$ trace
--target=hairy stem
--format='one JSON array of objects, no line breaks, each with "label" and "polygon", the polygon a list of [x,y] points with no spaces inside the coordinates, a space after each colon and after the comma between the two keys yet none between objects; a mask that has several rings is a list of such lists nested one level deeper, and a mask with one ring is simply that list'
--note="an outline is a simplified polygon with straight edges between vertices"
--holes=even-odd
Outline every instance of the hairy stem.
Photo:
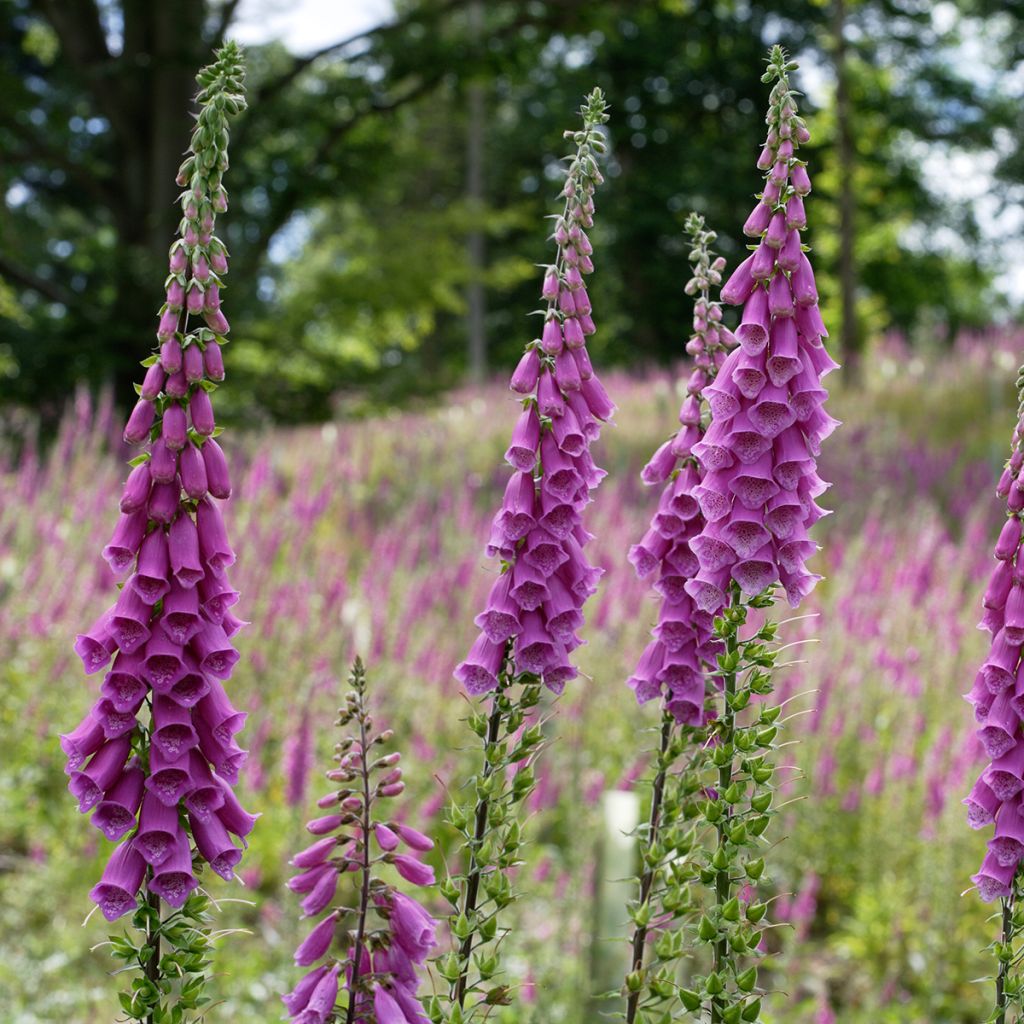
[{"label": "hairy stem", "polygon": [[[658,764],[659,769],[653,783],[651,804],[645,845],[649,847],[657,841],[660,826],[662,802],[668,767],[666,763],[674,723],[671,715],[666,712],[663,716]],[[631,971],[636,972],[642,970],[648,929],[646,925],[635,925],[632,943],[632,954]],[[639,902],[641,906],[648,901],[656,874],[656,865],[648,864],[641,877]],[[629,1024],[634,1024],[642,990],[638,989],[629,995],[625,1020]]]},{"label": "hairy stem", "polygon": [[[1005,1024],[1007,1007],[1006,982],[1010,967],[1010,958],[1001,957],[996,982],[996,1011],[995,1024]],[[1012,943],[1014,937],[1013,916],[1014,890],[1010,895],[1002,900],[1002,921],[1000,941],[1004,945]]]},{"label": "hairy stem", "polygon": [[350,985],[350,995],[346,1015],[346,1024],[354,1024],[358,987],[360,978],[362,949],[369,901],[370,879],[370,830],[371,826],[369,768],[367,756],[367,736],[364,709],[360,706],[359,722],[360,734],[360,768],[363,785],[363,812],[362,816],[363,854],[361,887],[356,936],[353,951],[353,960]]},{"label": "hairy stem", "polygon": [[[723,709],[721,743],[727,746],[732,744],[734,735],[734,712],[730,701],[735,692],[736,671],[723,674]],[[717,871],[715,882],[716,906],[720,912],[731,896],[731,880],[730,871],[727,867]],[[714,944],[714,971],[721,973],[728,961],[728,941],[723,935]],[[720,797],[732,784],[732,759],[730,758],[719,769],[718,789]],[[728,808],[717,823],[717,850],[725,849],[726,832],[731,814]],[[725,647],[727,656],[732,656],[738,649],[738,629],[734,629],[726,636]],[[711,1013],[711,1023],[718,1024],[722,1019],[722,1001],[719,996],[712,1000]]]},{"label": "hairy stem", "polygon": [[[470,863],[462,912],[470,920],[476,909],[482,872],[476,858],[476,851],[484,840],[487,828],[490,800],[487,796],[478,799],[475,812],[474,837],[470,849]],[[491,748],[498,740],[503,716],[500,702],[505,686],[500,684],[492,703],[484,746],[484,766],[482,772],[484,780],[490,777],[493,770],[488,754]],[[455,998],[461,1008],[464,1004],[468,981],[469,967],[473,944],[472,929],[461,944],[459,954],[461,970],[455,987]],[[501,681],[507,684],[507,678]]]},{"label": "hairy stem", "polygon": [[[155,920],[151,917],[147,925],[147,945],[151,951],[144,966],[145,977],[155,986],[159,986],[160,974],[159,966],[160,958],[160,900],[158,894],[149,889],[147,879],[147,903],[155,915]],[[147,1018],[148,1024],[154,1024],[155,1017],[152,1012]],[[149,878],[152,878],[152,868],[149,868]]]}]

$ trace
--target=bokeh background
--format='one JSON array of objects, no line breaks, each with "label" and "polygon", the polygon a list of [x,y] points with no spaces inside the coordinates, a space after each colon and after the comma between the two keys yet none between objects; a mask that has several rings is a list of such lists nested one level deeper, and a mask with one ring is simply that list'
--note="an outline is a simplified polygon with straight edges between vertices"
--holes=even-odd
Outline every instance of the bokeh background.
[{"label": "bokeh background", "polygon": [[965,692],[985,646],[974,629],[1000,511],[992,489],[1013,428],[1015,367],[1024,359],[1021,191],[1024,3],[843,0],[765,4],[740,0],[352,0],[348,2],[0,0],[0,880],[0,1007],[5,1022],[89,1024],[110,1020],[114,993],[100,920],[81,926],[105,847],[66,795],[56,736],[79,720],[94,692],[71,652],[71,638],[108,603],[112,584],[99,552],[113,524],[126,455],[118,439],[138,361],[149,351],[175,217],[173,175],[186,138],[194,72],[225,35],[248,44],[250,109],[233,132],[230,211],[222,220],[233,259],[225,301],[233,326],[227,385],[216,394],[237,483],[229,511],[246,619],[236,703],[249,708],[246,802],[263,810],[239,888],[216,883],[225,930],[210,1020],[277,1021],[277,993],[290,987],[298,906],[282,885],[332,743],[330,726],[347,663],[357,651],[368,661],[378,714],[402,736],[410,764],[410,817],[437,823],[445,790],[466,764],[464,703],[451,677],[495,568],[481,556],[488,521],[505,483],[501,459],[515,411],[502,380],[530,334],[563,140],[583,92],[600,84],[613,104],[607,182],[598,198],[592,294],[599,330],[589,347],[620,410],[598,453],[609,475],[590,510],[597,559],[609,572],[590,608],[582,679],[562,699],[531,815],[531,844],[508,962],[521,999],[509,1023],[597,1020],[623,959],[621,893],[612,881],[656,719],[624,687],[656,608],[624,559],[653,508],[638,469],[673,427],[689,316],[682,222],[690,208],[705,213],[731,266],[741,259],[766,95],[760,77],[767,45],[781,41],[796,55],[811,131],[810,241],[837,358],[832,412],[845,421],[822,459],[835,515],[819,525],[821,586],[786,636],[801,641],[779,684],[795,713],[772,885],[778,911],[769,1018],[801,1024],[970,1024],[987,1013],[989,911],[966,888],[984,846],[958,805],[980,763]]}]

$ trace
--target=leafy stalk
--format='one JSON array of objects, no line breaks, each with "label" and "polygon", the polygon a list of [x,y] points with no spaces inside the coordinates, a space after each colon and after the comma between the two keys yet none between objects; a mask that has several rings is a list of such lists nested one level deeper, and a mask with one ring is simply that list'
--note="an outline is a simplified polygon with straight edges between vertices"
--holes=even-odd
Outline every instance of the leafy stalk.
[{"label": "leafy stalk", "polygon": [[368,742],[368,717],[365,704],[366,690],[366,675],[361,659],[356,658],[349,679],[355,699],[350,702],[349,709],[358,722],[359,747],[357,773],[362,785],[361,833],[362,839],[360,867],[359,903],[351,963],[350,997],[346,1013],[346,1024],[354,1024],[357,1005],[357,995],[360,990],[362,959],[370,901],[371,873],[370,842],[372,823],[371,809],[370,770],[367,754]]},{"label": "leafy stalk", "polygon": [[695,979],[696,988],[680,993],[684,1006],[695,1015],[706,1011],[713,1024],[736,1024],[759,1021],[761,1003],[756,962],[761,956],[759,925],[768,910],[765,903],[757,901],[753,891],[764,882],[765,863],[760,851],[771,815],[773,766],[769,752],[775,747],[781,708],[752,698],[768,696],[773,688],[771,673],[777,656],[775,624],[765,623],[748,638],[741,632],[748,622],[750,611],[769,608],[773,602],[773,586],[746,602],[733,583],[729,603],[715,623],[715,632],[723,645],[716,675],[721,687],[720,714],[710,725],[711,762],[716,773],[714,790],[709,787],[701,817],[711,827],[712,843],[703,852],[698,874],[710,896],[697,928],[698,943],[709,947],[711,972]]},{"label": "leafy stalk", "polygon": [[498,945],[505,932],[499,925],[499,915],[517,898],[506,873],[520,862],[522,839],[518,807],[534,789],[533,761],[544,746],[541,723],[526,724],[541,700],[541,686],[526,676],[514,680],[510,652],[488,712],[473,712],[468,722],[481,741],[481,768],[466,786],[472,792],[469,805],[453,800],[447,819],[462,837],[465,874],[452,873],[441,883],[441,891],[453,908],[449,926],[459,946],[438,960],[438,970],[448,983],[448,995],[427,1003],[432,1021],[464,1021],[510,1001],[508,987],[497,980],[500,973]]}]

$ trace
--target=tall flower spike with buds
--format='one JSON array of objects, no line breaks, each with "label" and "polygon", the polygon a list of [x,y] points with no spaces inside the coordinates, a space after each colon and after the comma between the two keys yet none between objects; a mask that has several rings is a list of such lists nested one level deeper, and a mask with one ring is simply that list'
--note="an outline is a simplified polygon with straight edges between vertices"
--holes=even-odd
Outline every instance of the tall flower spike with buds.
[{"label": "tall flower spike with buds", "polygon": [[[679,1019],[683,1012],[713,1024],[759,1021],[761,1004],[757,965],[767,904],[757,901],[757,887],[766,880],[765,835],[772,813],[773,754],[781,724],[781,708],[763,699],[773,691],[772,673],[779,654],[776,623],[762,621],[780,582],[795,607],[816,581],[802,566],[814,549],[805,531],[822,514],[813,501],[825,488],[814,469],[821,442],[837,425],[822,409],[821,375],[836,366],[825,352],[810,267],[799,237],[804,224],[803,197],[810,189],[806,169],[795,153],[808,136],[787,79],[796,66],[775,46],[762,81],[772,84],[767,141],[759,163],[767,172],[764,188],[744,230],[762,239],[751,257],[735,271],[720,293],[724,301],[745,303],[736,346],[720,364],[714,381],[702,389],[712,415],[706,431],[689,449],[698,462],[692,492],[700,511],[700,529],[686,540],[698,571],[681,585],[697,609],[687,627],[701,629],[701,615],[713,615],[714,660],[706,719],[697,736],[701,750],[682,775],[674,798],[690,805],[675,828],[667,827],[673,812],[667,805],[658,836],[645,848],[645,867],[666,867],[656,878],[663,888],[646,893],[629,908],[639,935],[653,923],[661,931],[651,959],[645,962],[643,944],[635,941],[633,967],[626,981],[628,1019]],[[686,954],[695,962],[686,989],[678,986],[674,962]],[[700,917],[694,929],[670,929],[665,925],[691,910]],[[662,772],[679,747],[670,745],[658,765]],[[673,722],[664,716],[663,750]],[[686,638],[683,627],[675,627],[667,636]],[[648,552],[651,572],[661,551]]]},{"label": "tall flower spike with buds", "polygon": [[667,1011],[666,993],[675,990],[672,981],[682,954],[681,921],[695,906],[675,872],[692,842],[686,819],[692,816],[701,788],[701,773],[706,760],[707,685],[722,643],[715,639],[712,616],[696,608],[684,587],[700,569],[689,543],[705,526],[694,491],[703,478],[703,468],[692,451],[703,435],[707,419],[703,393],[737,341],[723,324],[721,306],[711,299],[712,288],[720,284],[725,260],[710,251],[717,235],[705,229],[704,218],[692,212],[684,227],[690,238],[693,273],[684,290],[695,299],[692,335],[686,347],[694,362],[679,415],[680,429],[656,451],[641,475],[645,484],[665,483],[657,510],[643,539],[631,548],[629,557],[641,578],[657,574],[655,587],[661,597],[658,622],[629,684],[641,704],[658,697],[663,701],[660,746],[655,756],[648,819],[639,836],[641,870],[637,899],[630,909],[632,920],[630,972],[626,980],[626,1024]]},{"label": "tall flower spike with buds", "polygon": [[989,653],[965,699],[974,707],[979,739],[990,761],[965,800],[970,827],[980,829],[995,823],[995,829],[979,871],[972,878],[983,901],[1001,900],[1001,936],[993,946],[998,961],[995,1007],[988,1020],[1002,1024],[1012,1006],[1024,1012],[1024,980],[1020,968],[1024,945],[1024,884],[1021,867],[1024,856],[1024,739],[1021,735],[1021,722],[1024,718],[1024,663],[1020,660],[1024,641],[1024,558],[1021,541],[1024,524],[1024,366],[1017,372],[1018,420],[1012,436],[1010,456],[997,486],[997,495],[1005,501],[1007,517],[994,549],[995,565],[983,599],[984,613],[979,627],[992,635]]},{"label": "tall flower spike with buds", "polygon": [[[165,303],[160,314],[157,352],[142,364],[148,368],[123,436],[128,443],[144,446],[127,479],[120,502],[121,516],[103,555],[122,582],[117,600],[74,645],[89,675],[103,670],[112,660],[92,709],[73,731],[61,737],[71,793],[106,838],[120,843],[90,895],[109,921],[137,908],[140,888],[146,891],[146,904],[136,913],[136,924],[147,930],[145,966],[150,985],[134,989],[124,1009],[138,1019],[151,1015],[165,995],[154,982],[160,971],[174,969],[160,953],[161,936],[174,950],[180,914],[196,911],[190,901],[202,863],[230,880],[256,818],[244,811],[231,790],[246,755],[235,740],[247,717],[233,707],[224,688],[240,656],[229,640],[244,623],[230,611],[238,597],[225,575],[234,558],[217,503],[231,494],[226,459],[218,443],[210,394],[225,377],[221,349],[228,326],[220,301],[221,278],[227,272],[227,252],[214,232],[216,214],[228,208],[222,176],[228,167],[228,118],[245,108],[243,54],[229,42],[197,77],[199,112],[189,151],[176,179],[183,187],[180,238],[171,246]],[[176,911],[161,920],[161,900]]]},{"label": "tall flower spike with buds", "polygon": [[644,537],[630,549],[629,558],[641,578],[656,576],[654,585],[661,598],[657,625],[629,683],[641,703],[661,696],[666,711],[680,724],[699,726],[705,722],[705,664],[715,662],[712,615],[696,606],[685,586],[701,569],[690,544],[707,526],[694,493],[704,478],[704,470],[693,451],[704,435],[707,417],[702,395],[737,342],[722,322],[721,305],[711,299],[711,288],[719,284],[726,261],[710,252],[717,235],[704,229],[704,219],[692,212],[685,225],[691,240],[690,260],[694,275],[686,286],[687,295],[695,295],[693,333],[686,346],[695,363],[679,413],[680,429],[656,451],[641,473],[646,485],[665,483],[656,512]]},{"label": "tall flower spike with buds", "polygon": [[724,362],[715,382],[706,389],[713,420],[706,434],[692,449],[706,472],[695,493],[706,522],[700,534],[690,542],[701,569],[686,588],[701,610],[715,614],[726,602],[731,580],[749,597],[780,580],[794,608],[812,590],[817,578],[805,570],[805,561],[816,549],[807,531],[824,513],[814,501],[828,488],[815,471],[822,441],[839,425],[823,409],[826,393],[820,379],[837,366],[822,345],[827,334],[819,312],[814,276],[800,232],[806,227],[804,199],[811,187],[805,163],[799,159],[799,147],[810,139],[787,78],[793,67],[780,47],[775,47],[764,80],[773,83],[767,119],[768,135],[757,165],[766,172],[763,189],[743,231],[758,240],[751,255],[735,270],[720,292],[724,302],[744,305],[736,336],[740,344]]},{"label": "tall flower spike with buds", "polygon": [[601,126],[609,119],[603,93],[596,88],[581,107],[582,129],[564,133],[575,145],[562,191],[564,210],[555,220],[556,260],[545,271],[541,292],[546,304],[541,337],[529,343],[510,383],[523,402],[506,457],[513,470],[488,543],[488,555],[501,558],[501,568],[483,612],[475,620],[482,632],[454,674],[472,697],[491,693],[489,712],[473,713],[469,722],[484,744],[482,768],[467,785],[475,791],[470,807],[452,806],[449,820],[465,839],[466,872],[450,876],[441,887],[454,909],[451,926],[459,948],[439,961],[439,971],[449,983],[448,994],[429,1003],[433,1021],[465,1021],[489,1014],[495,1004],[509,1000],[506,986],[489,984],[498,972],[497,913],[514,898],[506,871],[516,863],[520,837],[516,804],[527,796],[533,785],[529,761],[538,751],[541,737],[535,726],[523,731],[526,717],[539,701],[541,685],[557,694],[578,674],[569,657],[581,642],[576,631],[584,624],[582,609],[603,571],[588,564],[583,548],[591,538],[583,527],[582,513],[604,473],[595,466],[589,447],[615,409],[591,366],[585,340],[596,331],[584,279],[593,269],[588,231],[593,223],[595,189],[603,181],[596,157],[606,149]]},{"label": "tall flower spike with buds", "polygon": [[[296,964],[311,969],[283,999],[289,1016],[299,1024],[428,1024],[417,993],[422,969],[435,944],[435,922],[415,899],[380,877],[381,868],[388,865],[411,886],[433,885],[433,870],[416,856],[433,848],[433,842],[419,831],[382,814],[382,803],[401,794],[404,788],[399,752],[384,753],[383,747],[394,737],[391,731],[376,732],[367,707],[367,682],[361,659],[356,659],[349,678],[351,689],[336,725],[349,729],[335,748],[337,767],[327,771],[326,778],[340,787],[318,800],[318,807],[327,813],[310,821],[306,827],[316,840],[291,860],[298,872],[288,887],[302,896],[303,916],[319,919],[295,953]],[[356,899],[354,908],[344,905],[338,898],[339,884]],[[345,885],[345,875],[352,875],[352,884]]]}]

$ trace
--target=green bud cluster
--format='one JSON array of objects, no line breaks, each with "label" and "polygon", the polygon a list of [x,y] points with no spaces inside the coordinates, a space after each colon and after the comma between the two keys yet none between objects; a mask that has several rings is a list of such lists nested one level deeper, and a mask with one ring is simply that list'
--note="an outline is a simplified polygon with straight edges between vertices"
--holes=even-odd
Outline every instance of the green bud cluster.
[{"label": "green bud cluster", "polygon": [[110,939],[112,957],[125,963],[121,971],[134,972],[129,988],[119,993],[120,1004],[126,1019],[151,1024],[179,1024],[200,1019],[211,999],[204,994],[213,943],[210,934],[210,899],[202,892],[194,892],[180,909],[161,919],[159,906],[143,902],[133,916],[132,925],[145,938],[135,939],[128,934]]}]

